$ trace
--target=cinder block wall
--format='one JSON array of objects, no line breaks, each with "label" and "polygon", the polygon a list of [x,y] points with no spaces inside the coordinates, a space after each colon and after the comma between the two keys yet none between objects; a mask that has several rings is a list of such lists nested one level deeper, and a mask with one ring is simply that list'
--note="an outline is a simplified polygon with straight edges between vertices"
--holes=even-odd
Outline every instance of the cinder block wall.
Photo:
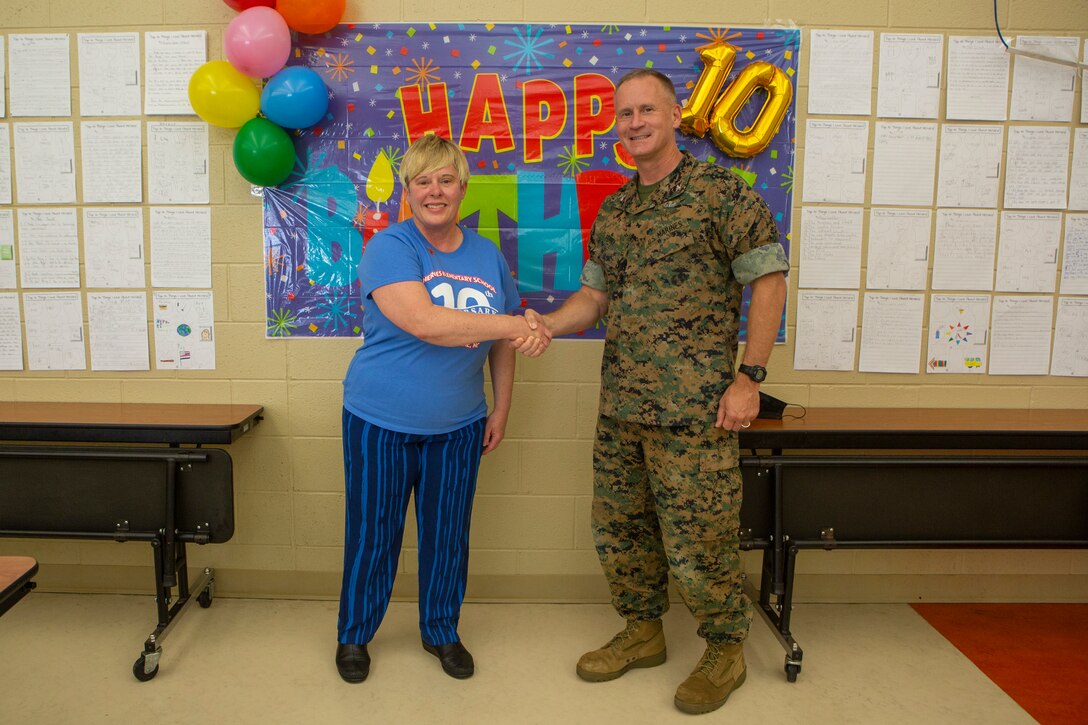
[{"label": "cinder block wall", "polygon": [[[261,403],[266,408],[266,421],[229,449],[235,462],[237,534],[228,544],[191,548],[192,564],[217,566],[220,596],[336,597],[342,554],[343,501],[339,425],[342,374],[356,345],[352,340],[266,340],[260,206],[230,161],[233,132],[212,127],[210,137],[213,274],[218,369],[204,372],[21,372],[0,374],[0,399],[29,401]],[[479,599],[603,601],[608,598],[589,537],[590,457],[597,402],[601,343],[560,341],[540,360],[519,361],[513,411],[505,444],[484,461],[475,508],[469,597]],[[518,22],[596,22],[720,26],[795,24],[805,29],[798,99],[798,167],[803,161],[809,28],[856,28],[889,31],[993,35],[993,9],[990,0],[761,0],[725,5],[702,2],[607,2],[497,3],[470,0],[455,7],[436,0],[406,0],[378,3],[349,0],[344,19],[369,23],[426,20]],[[1063,551],[842,551],[806,553],[799,561],[798,599],[851,601],[935,599],[1072,600],[1088,598],[1088,553]],[[897,375],[792,371],[793,349],[789,343],[775,350],[767,392],[792,402],[815,406],[1088,408],[1088,382],[1074,378]],[[76,84],[75,32],[207,29],[210,59],[222,59],[222,34],[235,13],[219,0],[5,0],[0,5],[0,33],[72,32],[72,79]],[[150,552],[139,544],[0,539],[0,552],[36,555],[42,565],[39,580],[44,590],[149,592]],[[1088,36],[1088,7],[1083,0],[997,0],[1006,38],[1021,34]],[[415,551],[408,548],[402,558],[398,595],[414,592]],[[800,229],[800,193],[796,194],[793,228]],[[750,571],[759,572],[755,557],[746,560]],[[415,540],[411,525],[404,540]]]}]

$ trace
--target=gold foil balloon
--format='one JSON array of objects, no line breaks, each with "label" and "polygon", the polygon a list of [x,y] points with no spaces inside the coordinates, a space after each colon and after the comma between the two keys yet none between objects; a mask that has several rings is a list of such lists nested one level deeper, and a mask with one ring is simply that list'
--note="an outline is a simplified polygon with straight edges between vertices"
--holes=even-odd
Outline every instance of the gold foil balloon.
[{"label": "gold foil balloon", "polygon": [[719,41],[698,49],[704,67],[689,97],[682,107],[680,129],[682,133],[703,137],[709,128],[708,117],[713,104],[726,80],[735,60],[737,48]]},{"label": "gold foil balloon", "polygon": [[[710,120],[711,139],[718,148],[733,157],[746,158],[755,156],[767,147],[776,134],[792,100],[793,88],[788,76],[780,69],[772,64],[760,61],[751,64],[742,69],[713,109]],[[758,89],[763,89],[767,96],[754,122],[745,130],[738,129],[736,125],[737,116]]]}]

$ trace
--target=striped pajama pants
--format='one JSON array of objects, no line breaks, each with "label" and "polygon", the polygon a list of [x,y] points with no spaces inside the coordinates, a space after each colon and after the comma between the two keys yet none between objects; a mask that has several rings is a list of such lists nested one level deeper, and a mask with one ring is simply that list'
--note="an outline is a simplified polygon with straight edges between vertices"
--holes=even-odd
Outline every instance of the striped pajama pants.
[{"label": "striped pajama pants", "polygon": [[418,537],[419,622],[423,639],[434,646],[458,641],[457,626],[466,587],[470,517],[483,443],[484,418],[449,433],[431,435],[409,434],[389,430],[363,420],[344,409],[342,421],[346,495],[345,558],[338,624],[338,643],[364,645],[372,639],[387,609],[396,573],[410,494],[414,494]]}]

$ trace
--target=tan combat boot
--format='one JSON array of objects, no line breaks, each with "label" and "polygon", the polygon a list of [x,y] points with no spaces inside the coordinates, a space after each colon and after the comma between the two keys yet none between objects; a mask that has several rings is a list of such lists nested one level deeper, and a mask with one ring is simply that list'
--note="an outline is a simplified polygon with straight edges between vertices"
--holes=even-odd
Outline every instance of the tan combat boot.
[{"label": "tan combat boot", "polygon": [[661,620],[640,621],[632,620],[627,623],[625,630],[617,634],[602,648],[584,654],[577,663],[576,671],[579,677],[589,682],[600,682],[616,679],[631,668],[645,668],[657,666],[666,661],[666,649]]},{"label": "tan combat boot", "polygon": [[696,669],[677,689],[674,702],[678,709],[688,714],[698,714],[710,712],[722,706],[733,691],[746,681],[746,668],[743,655],[742,644],[719,644],[708,641],[706,650]]}]

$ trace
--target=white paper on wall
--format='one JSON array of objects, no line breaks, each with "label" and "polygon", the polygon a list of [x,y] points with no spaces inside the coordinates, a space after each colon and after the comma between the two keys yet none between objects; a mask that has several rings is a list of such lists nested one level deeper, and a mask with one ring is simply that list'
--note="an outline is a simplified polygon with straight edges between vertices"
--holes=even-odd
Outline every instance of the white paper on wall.
[{"label": "white paper on wall", "polygon": [[148,164],[148,201],[153,204],[205,204],[209,203],[208,142],[208,125],[202,122],[193,123],[149,122],[147,126]]},{"label": "white paper on wall", "polygon": [[13,34],[8,37],[9,49],[11,115],[37,117],[59,116],[64,117],[71,116],[70,42],[68,33],[53,34]]},{"label": "white paper on wall", "polygon": [[163,207],[152,207],[151,212],[150,228],[151,238],[151,275],[153,287],[188,287],[211,288],[211,217],[209,208]]},{"label": "white paper on wall", "polygon": [[149,115],[195,115],[188,98],[188,84],[194,72],[207,61],[207,32],[202,30],[186,31],[148,32],[144,34],[145,50],[145,93],[144,114]]},{"label": "white paper on wall", "polygon": [[145,284],[145,266],[143,209],[139,207],[110,207],[106,208],[84,208],[83,215],[86,285],[90,288],[143,288]]},{"label": "white paper on wall", "polygon": [[87,293],[90,336],[91,370],[128,371],[149,369],[148,327],[146,294],[141,292]]},{"label": "white paper on wall", "polygon": [[80,33],[77,37],[79,74],[80,116],[137,116],[141,114],[141,103],[139,33]]},{"label": "white paper on wall", "polygon": [[15,174],[18,204],[70,204],[76,201],[75,163],[73,123],[69,122],[47,123],[14,123]]},{"label": "white paper on wall", "polygon": [[143,178],[141,127],[140,121],[95,121],[81,123],[81,147],[83,203],[139,202],[143,200],[142,182]]},{"label": "white paper on wall", "polygon": [[[1014,58],[1013,82],[1010,115],[1011,120],[1048,121],[1059,121],[1068,122],[1073,120],[1073,105],[1076,83],[1076,70],[1069,66],[1019,55]],[[1077,60],[1079,41],[1074,37],[1038,36],[1017,36],[1015,48],[1047,56],[1073,61]]]},{"label": "white paper on wall", "polygon": [[76,209],[72,208],[57,208],[27,209],[18,209],[19,264],[22,288],[80,288],[79,246]]},{"label": "white paper on wall", "polygon": [[934,253],[933,274],[930,288],[934,290],[968,290],[989,291],[993,289],[994,262],[996,253],[997,231],[997,212],[993,210],[968,210],[938,209],[937,214]]},{"label": "white paper on wall", "polygon": [[1074,132],[1074,147],[1070,174],[1069,187],[1068,209],[1072,211],[1088,211],[1088,128],[1076,128]]},{"label": "white paper on wall", "polygon": [[1065,218],[1065,232],[1062,258],[1060,294],[1083,294],[1088,295],[1088,214],[1067,214]]},{"label": "white paper on wall", "polygon": [[940,162],[938,179],[937,206],[945,207],[996,208],[998,203],[1004,132],[1003,127],[994,125],[984,126],[975,126],[944,124],[941,131]]},{"label": "white paper on wall", "polygon": [[1055,323],[1054,342],[1050,375],[1061,376],[1088,377],[1088,298],[1078,297],[1060,297],[1058,303],[1058,311]]},{"label": "white paper on wall", "polygon": [[1069,128],[1049,126],[1011,126],[1008,130],[1004,207],[1020,209],[1063,209],[1067,206],[1066,184],[1069,167]]},{"label": "white paper on wall", "polygon": [[865,121],[836,121],[807,119],[806,127],[804,165],[802,177],[804,202],[820,202],[850,204],[864,204],[869,123]]},{"label": "white paper on wall", "polygon": [[869,116],[871,112],[874,31],[858,30],[827,30],[813,29],[809,36],[809,66],[808,77],[809,91],[808,114],[857,115]]},{"label": "white paper on wall", "polygon": [[156,369],[198,369],[209,370],[215,368],[214,315],[212,291],[200,292],[157,292],[153,294],[153,311],[155,335]]},{"label": "white paper on wall", "polygon": [[859,286],[862,233],[862,209],[846,207],[805,207],[802,211],[800,242],[800,286],[810,288],[840,288],[855,289]]},{"label": "white paper on wall", "polygon": [[1000,40],[991,36],[951,36],[949,40],[947,97],[945,118],[951,120],[1006,121],[1007,115],[1010,57]]},{"label": "white paper on wall", "polygon": [[930,301],[930,314],[925,372],[933,374],[984,374],[987,368],[988,327],[990,315],[990,297],[985,295],[932,295]]},{"label": "white paper on wall", "polygon": [[943,34],[930,34],[881,33],[880,64],[878,74],[878,92],[877,115],[881,117],[936,119],[939,110],[943,56]]},{"label": "white paper on wall", "polygon": [[995,290],[1003,292],[1054,292],[1058,267],[1058,255],[1061,236],[1062,215],[1058,212],[1027,212],[1003,211],[1001,215],[1000,239],[998,250]]},{"label": "white paper on wall", "polygon": [[937,141],[937,125],[932,123],[877,122],[874,146],[872,204],[890,206],[932,206],[934,197]]},{"label": "white paper on wall", "polygon": [[0,289],[13,289],[17,288],[16,263],[16,250],[14,226],[14,213],[12,209],[0,209]]},{"label": "white paper on wall", "polygon": [[22,330],[20,320],[19,298],[17,293],[0,293],[0,371],[24,370],[23,359]]},{"label": "white paper on wall", "polygon": [[0,204],[12,204],[12,182],[11,159],[10,125],[6,123],[0,123]]},{"label": "white paper on wall", "polygon": [[801,289],[798,296],[794,368],[800,370],[825,370],[852,371],[854,367],[858,297],[858,291],[845,291],[809,290]]},{"label": "white paper on wall", "polygon": [[931,234],[932,211],[927,209],[871,208],[866,265],[866,288],[874,289],[925,290],[927,277]]},{"label": "white paper on wall", "polygon": [[50,292],[46,293],[26,293],[23,297],[29,368],[31,370],[86,370],[86,363],[81,296],[79,292]]},{"label": "white paper on wall", "polygon": [[1051,342],[1052,313],[1054,301],[1051,296],[995,296],[993,302],[989,374],[994,375],[1046,375],[1049,369]]},{"label": "white paper on wall", "polygon": [[878,372],[914,374],[918,372],[924,298],[923,294],[887,293],[865,293],[864,300],[859,367],[859,372]]}]

